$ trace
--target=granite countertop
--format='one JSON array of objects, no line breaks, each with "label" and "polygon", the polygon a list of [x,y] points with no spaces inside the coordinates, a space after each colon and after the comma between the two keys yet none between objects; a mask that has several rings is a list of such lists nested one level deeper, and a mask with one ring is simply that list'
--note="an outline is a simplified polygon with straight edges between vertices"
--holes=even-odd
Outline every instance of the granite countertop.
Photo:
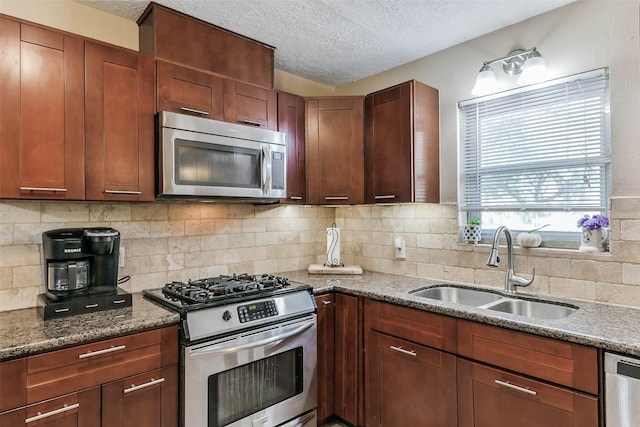
[{"label": "granite countertop", "polygon": [[518,289],[518,293],[524,297],[578,306],[579,310],[565,318],[556,320],[542,319],[533,319],[505,313],[413,296],[407,291],[446,283],[497,291],[502,289],[453,282],[387,274],[366,271],[363,275],[310,275],[306,270],[280,273],[292,282],[307,283],[313,286],[315,294],[319,294],[336,291],[346,294],[365,297],[418,309],[534,334],[640,357],[640,309],[631,307],[543,295],[537,295]]},{"label": "granite countertop", "polygon": [[70,346],[137,332],[144,330],[177,324],[179,320],[178,312],[172,312],[143,298],[142,294],[134,294],[132,307],[98,312],[90,314],[77,315],[44,321],[38,314],[36,309],[32,308],[0,312],[0,361]]}]

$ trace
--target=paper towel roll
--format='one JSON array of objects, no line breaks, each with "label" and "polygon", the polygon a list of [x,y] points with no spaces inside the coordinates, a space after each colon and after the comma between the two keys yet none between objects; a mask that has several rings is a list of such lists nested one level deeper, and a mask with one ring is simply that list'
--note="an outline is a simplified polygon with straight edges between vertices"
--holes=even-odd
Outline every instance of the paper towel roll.
[{"label": "paper towel roll", "polygon": [[327,228],[327,250],[326,265],[331,267],[340,266],[342,265],[340,261],[340,228]]}]

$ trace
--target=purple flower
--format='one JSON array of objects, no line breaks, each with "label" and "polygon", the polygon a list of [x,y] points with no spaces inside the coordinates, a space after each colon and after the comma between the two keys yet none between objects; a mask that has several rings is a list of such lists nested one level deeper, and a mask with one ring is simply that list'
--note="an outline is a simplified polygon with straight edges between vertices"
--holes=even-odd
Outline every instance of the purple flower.
[{"label": "purple flower", "polygon": [[594,215],[590,218],[588,214],[578,220],[577,225],[579,227],[583,227],[592,230],[597,229],[603,227],[609,227],[609,220],[607,216],[601,215]]}]

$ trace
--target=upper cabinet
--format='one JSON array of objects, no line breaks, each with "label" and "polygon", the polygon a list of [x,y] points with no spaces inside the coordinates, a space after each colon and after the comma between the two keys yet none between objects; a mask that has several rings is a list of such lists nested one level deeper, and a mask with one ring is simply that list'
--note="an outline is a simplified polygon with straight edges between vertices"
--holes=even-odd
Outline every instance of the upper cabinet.
[{"label": "upper cabinet", "polygon": [[59,200],[84,200],[84,40],[39,27],[0,17],[0,97],[0,198],[54,199]]},{"label": "upper cabinet", "polygon": [[217,120],[224,120],[224,107],[223,103],[224,79],[218,76],[159,60],[156,63],[157,97],[157,112],[164,111],[189,114]]},{"label": "upper cabinet", "polygon": [[307,202],[306,195],[305,154],[305,102],[303,97],[279,91],[277,94],[278,100],[278,131],[285,133],[285,138],[287,146],[287,190],[288,198],[281,201],[285,203],[298,203],[303,204]]},{"label": "upper cabinet", "polygon": [[85,123],[86,165],[87,169],[86,182],[86,199],[91,200],[111,200],[150,201],[155,199],[154,156],[154,146],[153,61],[151,57],[126,50],[90,42],[86,42],[86,64]]},{"label": "upper cabinet", "polygon": [[366,203],[374,203],[439,202],[439,95],[437,90],[416,81],[411,81],[367,95],[365,101],[365,149]]},{"label": "upper cabinet", "polygon": [[138,21],[140,51],[154,55],[158,59],[163,59],[168,61],[219,74],[237,80],[267,88],[273,88],[274,68],[274,48],[267,45],[169,9],[152,2]]},{"label": "upper cabinet", "polygon": [[278,125],[277,120],[277,96],[276,91],[238,82],[233,80],[225,79],[224,84],[224,120],[228,122],[246,125],[273,130],[277,130]]},{"label": "upper cabinet", "polygon": [[360,204],[364,202],[364,162],[363,119],[364,101],[363,97],[330,97],[326,98],[307,98],[306,103],[306,149],[308,202],[312,204]]}]

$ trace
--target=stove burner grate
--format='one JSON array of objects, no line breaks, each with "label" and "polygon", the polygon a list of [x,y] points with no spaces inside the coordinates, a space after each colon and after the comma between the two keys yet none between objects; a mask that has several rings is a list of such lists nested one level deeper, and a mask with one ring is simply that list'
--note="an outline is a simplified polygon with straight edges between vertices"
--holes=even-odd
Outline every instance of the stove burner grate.
[{"label": "stove burner grate", "polygon": [[289,283],[287,278],[265,274],[259,277],[252,275],[245,274],[235,275],[230,276],[226,275],[195,280],[188,280],[187,283],[176,281],[167,284],[162,288],[163,293],[172,299],[180,300],[185,305],[215,302],[252,295],[260,296],[262,294],[267,294],[272,291],[288,287]]}]

